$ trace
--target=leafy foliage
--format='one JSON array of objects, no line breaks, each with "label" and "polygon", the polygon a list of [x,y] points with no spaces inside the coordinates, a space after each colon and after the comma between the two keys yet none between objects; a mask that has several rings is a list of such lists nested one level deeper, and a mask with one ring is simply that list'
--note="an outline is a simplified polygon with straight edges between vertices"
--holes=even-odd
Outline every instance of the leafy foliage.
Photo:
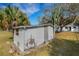
[{"label": "leafy foliage", "polygon": [[[0,26],[3,30],[4,27],[6,31],[6,29],[10,30],[12,26],[11,27],[13,20],[14,22],[15,17],[16,19],[16,20],[19,26],[20,25],[30,25],[30,21],[29,23],[28,18],[26,14],[21,11],[18,7],[13,7],[10,5],[6,6],[8,7],[2,8],[0,10]],[[9,24],[7,25],[7,27],[5,23]],[[2,25],[1,26],[1,24],[2,24]]]},{"label": "leafy foliage", "polygon": [[[60,27],[60,31],[62,31],[62,28],[67,25],[69,24],[73,24],[76,23],[76,19],[77,21],[76,16],[77,18],[79,11],[79,4],[75,4],[73,3],[71,4],[57,4],[53,10],[52,11],[52,17],[53,25],[55,25],[59,27]],[[67,16],[64,15],[67,13]],[[79,22],[77,22],[77,23],[78,23]]]},{"label": "leafy foliage", "polygon": [[52,24],[52,20],[51,13],[49,9],[45,9],[43,12],[44,16],[40,17],[39,25],[40,24],[50,24],[48,23]]}]

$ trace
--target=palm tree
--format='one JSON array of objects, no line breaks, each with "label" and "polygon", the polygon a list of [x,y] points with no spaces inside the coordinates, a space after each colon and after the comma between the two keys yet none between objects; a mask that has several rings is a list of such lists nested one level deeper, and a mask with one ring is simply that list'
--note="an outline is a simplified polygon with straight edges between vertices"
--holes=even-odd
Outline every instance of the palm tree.
[{"label": "palm tree", "polygon": [[16,19],[16,20],[19,26],[20,25],[26,25],[24,26],[29,25],[30,25],[30,23],[26,14],[21,11],[18,7],[13,7],[10,5],[6,6],[8,7],[2,8],[0,10],[0,28],[2,28],[4,30],[8,30],[12,29],[12,25],[11,27],[13,20],[14,22],[15,17]]},{"label": "palm tree", "polygon": [[[21,11],[18,7],[13,7],[10,5],[9,5],[5,8],[5,12],[7,16],[9,25],[11,25],[9,27],[11,30],[12,26],[11,27],[12,23],[16,17],[16,20],[18,24],[19,25],[28,25],[29,23],[28,19],[26,14]],[[23,23],[24,23],[25,24],[23,24]]]},{"label": "palm tree", "polygon": [[5,12],[5,9],[3,8],[1,9],[0,10],[0,27],[4,30],[8,30],[9,24],[8,23],[7,16]]}]

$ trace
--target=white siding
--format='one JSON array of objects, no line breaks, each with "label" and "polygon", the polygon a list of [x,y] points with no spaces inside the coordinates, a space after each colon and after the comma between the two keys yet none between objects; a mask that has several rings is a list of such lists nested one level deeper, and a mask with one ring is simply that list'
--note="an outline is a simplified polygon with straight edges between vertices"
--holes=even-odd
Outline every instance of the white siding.
[{"label": "white siding", "polygon": [[[63,27],[62,31],[66,31],[77,32],[79,31],[78,26],[71,26],[71,30],[70,31],[68,26],[65,26],[68,28]],[[74,27],[75,27],[75,28],[74,29]]]},{"label": "white siding", "polygon": [[78,32],[79,30],[78,31],[78,26],[76,26],[74,27],[76,28],[72,27],[71,31],[74,32]]},{"label": "white siding", "polygon": [[[34,28],[25,30],[25,44],[30,40],[28,39],[33,38],[35,41],[35,45],[37,46],[43,43],[44,41],[44,28],[42,27],[40,28]],[[26,48],[28,49],[27,45]]]},{"label": "white siding", "polygon": [[44,41],[47,42],[48,40],[48,27],[44,27]]},{"label": "white siding", "polygon": [[53,27],[49,26],[48,29],[48,40],[50,40],[54,38],[54,34],[55,34],[53,31]]},{"label": "white siding", "polygon": [[[19,30],[19,35],[16,35],[16,30],[14,33],[14,44],[22,51],[24,51],[24,30],[20,29]],[[19,41],[19,45],[18,47],[18,43]]]},{"label": "white siding", "polygon": [[[37,46],[38,46],[46,41],[53,39],[54,35],[53,31],[53,27],[49,26],[47,27],[43,27],[29,28],[23,29],[19,29],[19,35],[17,36],[15,31],[14,33],[14,44],[22,51],[23,51],[30,48],[31,47],[33,47]],[[34,45],[34,44],[32,45],[29,44],[28,46],[27,44],[29,40],[30,38],[31,40],[31,38],[35,40],[35,45],[35,46]],[[19,41],[19,47],[18,45],[17,41],[18,43]]]},{"label": "white siding", "polygon": [[67,30],[64,26],[62,29],[62,31],[68,31],[68,28]]}]

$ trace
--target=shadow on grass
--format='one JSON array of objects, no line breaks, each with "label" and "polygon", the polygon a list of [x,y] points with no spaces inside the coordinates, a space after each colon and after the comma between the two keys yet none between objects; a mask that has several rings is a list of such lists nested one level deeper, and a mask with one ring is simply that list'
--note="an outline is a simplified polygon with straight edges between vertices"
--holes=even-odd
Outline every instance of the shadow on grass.
[{"label": "shadow on grass", "polygon": [[49,55],[54,56],[79,56],[79,40],[75,41],[68,40],[64,39],[60,40],[59,39],[55,39],[53,40],[48,44],[50,45],[49,50]]},{"label": "shadow on grass", "polygon": [[9,41],[13,41],[13,37],[8,38],[11,40]]}]

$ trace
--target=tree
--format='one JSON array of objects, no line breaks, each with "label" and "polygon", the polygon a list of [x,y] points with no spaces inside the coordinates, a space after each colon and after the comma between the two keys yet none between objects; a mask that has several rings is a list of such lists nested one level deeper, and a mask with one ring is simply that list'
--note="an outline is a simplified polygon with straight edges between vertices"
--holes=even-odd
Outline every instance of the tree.
[{"label": "tree", "polygon": [[40,21],[39,24],[50,24],[48,23],[52,24],[52,18],[51,20],[50,10],[49,9],[45,9],[43,12],[44,16],[40,17]]},{"label": "tree", "polygon": [[[52,19],[54,23],[54,25],[56,25],[62,27],[63,27],[69,24],[75,24],[73,23],[79,24],[79,23],[76,23],[79,21],[77,17],[79,15],[76,13],[79,13],[78,8],[79,10],[79,8],[78,4],[65,4],[65,7],[64,4],[60,4],[62,5],[56,6],[56,7],[52,12]],[[69,56],[74,55],[79,55],[78,51],[79,53],[78,49],[79,51],[78,44],[79,46],[79,41],[77,40],[78,41],[74,41],[63,39],[56,39],[56,38],[52,40],[49,45],[51,46],[49,46],[50,50],[49,48],[49,54],[51,55],[55,55],[55,56],[59,55],[63,55],[67,56],[66,55],[68,56],[71,55]],[[68,14],[67,18],[64,14],[65,13],[68,12],[67,16]],[[75,35],[77,35],[76,33]],[[77,37],[76,39],[78,39]],[[74,6],[74,7],[73,8],[73,6]],[[63,14],[63,12],[64,12],[64,13]],[[61,29],[62,31],[62,28]]]},{"label": "tree", "polygon": [[[75,23],[76,19],[76,13],[78,13],[78,5],[74,4],[67,4],[69,5],[65,4],[58,4],[54,10],[52,12],[52,18],[54,19],[52,19],[54,23],[54,25],[58,26],[59,28],[60,26],[60,31],[62,31],[62,29],[64,26],[72,23],[72,24]],[[67,15],[69,14],[70,15],[66,17],[64,14],[66,14],[64,13],[68,12]],[[67,8],[66,9],[66,7],[67,7]],[[77,8],[76,9],[76,7],[77,7]]]},{"label": "tree", "polygon": [[5,12],[5,11],[4,7],[3,9],[0,9],[0,26],[3,30],[7,30],[8,32],[8,28],[9,26],[7,16]]},{"label": "tree", "polygon": [[[18,7],[13,7],[10,5],[6,6],[8,7],[2,8],[0,10],[0,17],[1,15],[0,20],[2,21],[0,21],[2,25],[0,26],[1,28],[5,28],[5,30],[9,30],[12,29],[12,25],[11,27],[13,20],[14,22],[15,17],[19,27],[20,24],[21,25],[26,25],[24,26],[29,25],[30,25],[30,23],[26,14],[21,11]],[[7,24],[7,25],[6,26],[6,24]]]},{"label": "tree", "polygon": [[64,22],[63,13],[63,9],[61,7],[57,7],[52,11],[52,15],[53,25],[59,26],[61,29],[62,32],[62,28],[64,23],[62,22]]},{"label": "tree", "polygon": [[78,4],[74,3],[69,3],[71,4],[68,3],[64,3],[66,4],[62,4],[58,5],[60,6],[67,12],[68,12],[67,16],[69,13],[69,17],[73,16],[74,18],[74,22],[73,22],[74,24],[76,20],[76,16],[78,16],[79,12],[79,4],[77,3]]},{"label": "tree", "polygon": [[4,28],[3,27],[2,24],[3,18],[4,20],[3,14],[4,16],[3,11],[4,10],[0,9],[0,29]]}]

